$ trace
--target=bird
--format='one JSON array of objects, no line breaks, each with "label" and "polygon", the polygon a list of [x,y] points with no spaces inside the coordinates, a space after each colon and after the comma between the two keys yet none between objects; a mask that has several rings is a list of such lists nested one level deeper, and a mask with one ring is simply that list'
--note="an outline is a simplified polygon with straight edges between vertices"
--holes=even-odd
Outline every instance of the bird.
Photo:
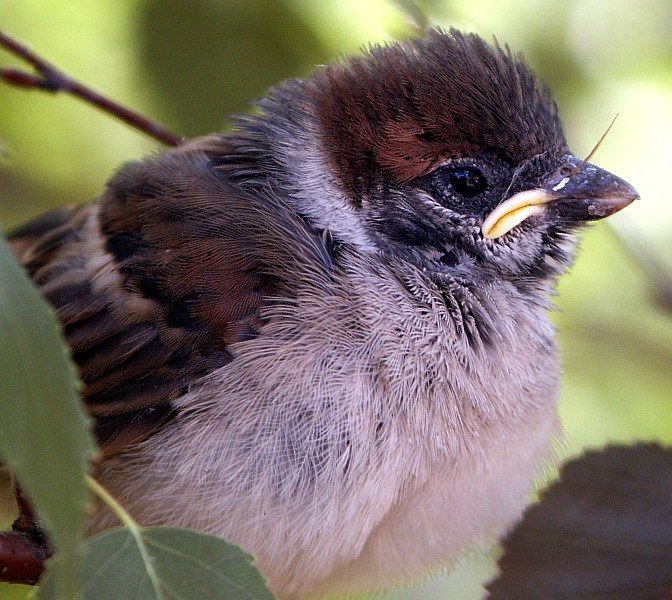
[{"label": "bird", "polygon": [[[387,589],[452,565],[465,551],[492,543],[518,520],[536,478],[554,455],[554,443],[561,435],[557,412],[561,365],[550,315],[557,280],[571,265],[583,226],[619,211],[639,197],[630,183],[570,153],[552,94],[516,52],[472,34],[437,28],[402,42],[390,42],[316,68],[309,76],[280,83],[254,104],[250,114],[232,117],[230,130],[187,140],[182,145],[120,166],[96,201],[45,213],[8,234],[14,254],[56,313],[83,384],[82,401],[92,418],[99,451],[92,473],[142,525],[184,526],[225,537],[251,553],[278,599],[291,600]],[[88,535],[116,525],[110,510],[96,504],[88,516]]]}]

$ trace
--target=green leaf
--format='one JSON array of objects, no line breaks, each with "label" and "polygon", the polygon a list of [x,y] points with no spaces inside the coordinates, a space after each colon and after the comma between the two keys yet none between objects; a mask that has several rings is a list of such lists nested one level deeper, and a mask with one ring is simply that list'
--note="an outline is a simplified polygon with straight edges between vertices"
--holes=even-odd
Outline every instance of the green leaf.
[{"label": "green leaf", "polygon": [[[117,600],[121,598],[132,598],[136,600],[232,600],[273,600],[272,595],[258,571],[252,565],[252,558],[237,547],[221,538],[187,529],[164,527],[152,527],[134,532],[126,528],[107,531],[92,538],[85,543],[86,552],[81,562],[80,577],[82,584],[80,591],[83,600]],[[41,587],[39,595],[40,600],[53,600],[53,580],[47,576]]]},{"label": "green leaf", "polygon": [[85,475],[94,448],[89,430],[88,421],[80,406],[77,376],[60,333],[60,328],[52,312],[16,261],[4,241],[0,238],[0,456],[12,471],[46,527],[50,541],[56,551],[54,565],[60,598],[73,599],[76,586],[75,563],[83,527],[84,511],[88,498]]}]

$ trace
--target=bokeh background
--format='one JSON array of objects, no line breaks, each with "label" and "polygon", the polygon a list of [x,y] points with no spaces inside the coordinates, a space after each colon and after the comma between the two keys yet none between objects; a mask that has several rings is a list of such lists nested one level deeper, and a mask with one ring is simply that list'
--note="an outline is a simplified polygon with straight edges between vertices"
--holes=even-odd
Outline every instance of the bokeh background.
[{"label": "bokeh background", "polygon": [[[668,189],[672,172],[672,4],[667,0],[587,0],[558,2],[554,0],[425,0],[416,3],[430,23],[473,31],[504,42],[522,53],[555,93],[571,146],[577,155],[587,155],[617,113],[619,118],[592,161],[628,180],[639,189],[643,199],[609,221],[586,231],[576,268],[561,282],[555,316],[566,367],[560,409],[566,436],[558,451],[562,459],[609,442],[656,440],[672,444],[672,206]],[[67,72],[189,137],[226,128],[229,113],[247,111],[248,103],[283,78],[307,75],[314,66],[369,44],[409,36],[424,18],[410,3],[385,0],[0,0],[0,28],[22,39]],[[157,150],[158,144],[73,99],[0,86],[0,222],[6,229],[50,207],[84,202],[96,196],[118,164]],[[451,575],[436,575],[423,584],[385,597],[398,600],[451,598],[469,600],[482,596],[482,583],[495,573],[496,550],[466,558]],[[20,64],[0,51],[0,66]]]}]

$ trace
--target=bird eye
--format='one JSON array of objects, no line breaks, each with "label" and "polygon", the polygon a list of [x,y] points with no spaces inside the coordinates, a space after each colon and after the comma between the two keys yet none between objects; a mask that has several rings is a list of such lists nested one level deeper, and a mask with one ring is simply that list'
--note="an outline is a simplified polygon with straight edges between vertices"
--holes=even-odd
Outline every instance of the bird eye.
[{"label": "bird eye", "polygon": [[487,186],[487,182],[483,174],[477,169],[473,167],[456,167],[450,170],[449,177],[450,184],[454,191],[462,196],[469,198],[477,195],[484,191]]},{"label": "bird eye", "polygon": [[488,180],[482,170],[472,164],[457,164],[453,163],[442,166],[430,174],[430,183],[433,196],[440,203],[450,208],[460,210],[480,210],[482,203],[487,202],[485,195],[478,197],[489,188]]}]

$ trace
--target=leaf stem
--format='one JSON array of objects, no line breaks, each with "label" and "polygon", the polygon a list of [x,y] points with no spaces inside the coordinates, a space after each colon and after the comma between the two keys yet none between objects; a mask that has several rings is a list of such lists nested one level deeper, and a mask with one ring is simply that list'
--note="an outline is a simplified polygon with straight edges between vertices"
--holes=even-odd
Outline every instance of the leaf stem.
[{"label": "leaf stem", "polygon": [[86,476],[87,485],[91,490],[115,515],[128,530],[136,543],[148,576],[151,582],[157,600],[164,600],[165,596],[159,580],[159,576],[154,568],[153,562],[142,536],[142,528],[123,507],[102,485],[89,475]]}]

